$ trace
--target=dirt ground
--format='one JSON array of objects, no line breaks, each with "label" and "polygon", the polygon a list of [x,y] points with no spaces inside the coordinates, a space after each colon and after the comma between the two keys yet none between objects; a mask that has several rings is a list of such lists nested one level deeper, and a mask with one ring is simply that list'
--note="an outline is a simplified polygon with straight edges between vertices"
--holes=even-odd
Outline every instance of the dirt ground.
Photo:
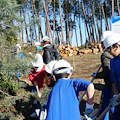
[{"label": "dirt ground", "polygon": [[[74,71],[71,77],[74,78],[79,79],[84,79],[90,81],[91,81],[92,77],[91,74],[97,70],[101,62],[100,61],[100,57],[102,53],[99,53],[95,54],[86,54],[79,55],[68,57],[62,58],[66,60],[71,64],[74,69]],[[14,106],[10,106],[13,108],[10,108],[13,112],[16,117],[16,119],[15,120],[39,120],[37,119],[30,118],[30,114],[34,112],[34,111],[31,104],[29,104],[29,99],[26,101],[22,101],[24,100],[19,101],[18,100]],[[104,84],[103,80],[101,79],[96,79],[93,81],[95,88],[94,103],[94,108],[98,108],[99,106],[100,100],[101,90]],[[30,93],[32,86],[30,85],[32,85],[28,78],[29,77],[20,77],[21,82],[23,82],[27,85],[26,89],[18,89],[16,92],[18,95],[20,91],[21,92],[24,93],[21,95],[25,94],[25,96],[29,93]],[[80,108],[81,118],[83,119],[85,109],[86,97],[85,95],[80,103]],[[0,107],[0,112],[2,112],[2,107]],[[3,119],[6,120],[12,120],[14,119]],[[80,96],[82,93],[83,92],[80,92]]]},{"label": "dirt ground", "polygon": [[[92,77],[91,74],[97,70],[101,62],[100,61],[100,55],[103,53],[99,53],[95,54],[89,54],[83,55],[85,54],[74,56],[62,58],[68,61],[73,66],[74,70],[73,75],[72,73],[72,78],[77,78],[75,79],[81,78],[86,80],[91,81]],[[101,79],[96,79],[93,81],[95,88],[94,103],[95,103],[94,106],[94,108],[98,108],[99,106],[100,100],[101,90],[104,84],[104,81]],[[86,96],[84,96],[82,101],[80,103],[81,118],[83,119],[84,112],[86,100]],[[30,119],[29,116],[31,112],[32,114],[32,112],[31,110],[29,114],[29,110],[25,113],[27,114],[23,120],[36,120],[34,119]],[[29,80],[27,79],[29,78],[21,78],[21,79],[29,84],[30,84]],[[80,92],[80,96],[82,93],[83,92]]]}]

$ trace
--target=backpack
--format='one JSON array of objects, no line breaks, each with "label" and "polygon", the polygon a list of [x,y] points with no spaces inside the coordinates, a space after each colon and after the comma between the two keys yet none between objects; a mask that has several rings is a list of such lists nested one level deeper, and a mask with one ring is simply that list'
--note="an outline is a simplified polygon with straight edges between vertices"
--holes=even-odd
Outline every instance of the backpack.
[{"label": "backpack", "polygon": [[54,60],[61,60],[62,58],[62,57],[59,51],[54,47],[52,48],[54,49],[49,49],[51,56],[51,61]]},{"label": "backpack", "polygon": [[54,52],[55,60],[61,60],[62,58],[62,57],[59,51],[58,52],[56,48],[56,52]]}]

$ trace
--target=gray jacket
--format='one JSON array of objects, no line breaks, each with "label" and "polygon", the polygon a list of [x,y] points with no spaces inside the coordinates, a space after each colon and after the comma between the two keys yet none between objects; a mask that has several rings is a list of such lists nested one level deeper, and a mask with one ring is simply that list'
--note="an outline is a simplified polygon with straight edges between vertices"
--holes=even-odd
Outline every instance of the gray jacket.
[{"label": "gray jacket", "polygon": [[110,59],[114,57],[107,51],[104,51],[101,56],[101,57],[102,71],[97,74],[96,77],[97,78],[104,79],[105,85],[107,88],[112,88],[112,86],[110,82]]}]

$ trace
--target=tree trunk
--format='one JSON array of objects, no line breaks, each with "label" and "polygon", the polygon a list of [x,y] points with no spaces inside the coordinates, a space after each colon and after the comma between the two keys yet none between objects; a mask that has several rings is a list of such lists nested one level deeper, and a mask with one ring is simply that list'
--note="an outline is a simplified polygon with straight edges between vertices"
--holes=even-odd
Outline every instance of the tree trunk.
[{"label": "tree trunk", "polygon": [[105,21],[106,29],[106,30],[110,30],[109,29],[107,22],[107,18],[105,16],[104,8],[102,2],[102,0],[101,0],[101,4],[103,15]]},{"label": "tree trunk", "polygon": [[100,17],[99,15],[100,19],[100,38],[101,40],[102,30],[102,12],[101,14],[102,10],[101,3],[100,5],[99,11],[100,13]]},{"label": "tree trunk", "polygon": [[54,17],[53,24],[53,34],[52,39],[54,40],[55,28],[55,0],[54,0],[54,5],[53,12],[54,16],[53,14]]},{"label": "tree trunk", "polygon": [[[51,39],[52,37],[51,29],[48,18],[47,10],[44,3],[44,0],[42,0],[42,1],[44,8],[46,16],[46,20],[48,21],[46,21],[48,26],[47,26],[51,34]],[[54,44],[54,40],[52,39],[53,44]]]},{"label": "tree trunk", "polygon": [[88,29],[87,23],[86,14],[85,12],[83,0],[82,1],[82,8],[84,16],[85,23],[87,32],[89,38],[90,44],[92,40],[91,41],[91,37]]},{"label": "tree trunk", "polygon": [[82,37],[81,26],[80,13],[79,14],[79,25],[80,35],[80,39],[81,45],[83,45],[83,41]]},{"label": "tree trunk", "polygon": [[29,9],[28,5],[28,1],[26,0],[27,9],[28,19],[29,24],[30,32],[31,44],[33,45],[32,33],[31,29],[32,31],[30,21]]},{"label": "tree trunk", "polygon": [[64,41],[63,28],[62,20],[61,11],[61,0],[59,0],[59,11],[60,17],[61,29],[62,39],[62,43],[64,46]]},{"label": "tree trunk", "polygon": [[[23,26],[23,22],[21,22],[21,27],[22,31],[21,29],[22,33],[21,32],[22,36],[22,44],[24,42],[23,37],[23,28],[22,30]],[[20,16],[22,19],[22,11],[20,9]]]},{"label": "tree trunk", "polygon": [[96,27],[94,17],[94,7],[92,2],[91,1],[92,12],[93,24],[93,29],[95,30],[96,40],[98,44],[98,39]]},{"label": "tree trunk", "polygon": [[[77,47],[78,47],[78,43],[77,36],[76,27],[75,25],[75,30],[76,42]],[[75,13],[74,15],[74,24],[75,22]]]},{"label": "tree trunk", "polygon": [[120,0],[117,0],[117,2],[118,14],[120,17]]},{"label": "tree trunk", "polygon": [[26,17],[24,9],[24,3],[23,6],[23,10],[22,8],[24,17],[25,26],[26,38],[28,44],[29,40],[27,28]]},{"label": "tree trunk", "polygon": [[114,0],[112,0],[112,16],[114,16]]},{"label": "tree trunk", "polygon": [[[34,4],[33,0],[31,0],[32,12],[33,18],[35,18],[35,13]],[[37,36],[36,27],[35,23],[33,23],[35,35],[35,41],[38,41]]]},{"label": "tree trunk", "polygon": [[98,36],[98,40],[100,40],[100,29],[98,24],[98,20],[95,14],[94,4],[94,0],[93,2],[93,8],[92,6],[93,10],[93,13],[95,17],[97,26]]}]

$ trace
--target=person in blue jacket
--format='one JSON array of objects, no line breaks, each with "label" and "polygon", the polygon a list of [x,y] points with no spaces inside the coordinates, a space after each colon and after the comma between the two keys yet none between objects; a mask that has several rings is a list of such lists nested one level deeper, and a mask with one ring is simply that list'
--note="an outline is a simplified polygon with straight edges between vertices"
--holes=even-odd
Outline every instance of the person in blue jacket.
[{"label": "person in blue jacket", "polygon": [[120,34],[116,33],[112,33],[112,34],[105,38],[104,42],[103,40],[105,47],[105,49],[109,51],[111,55],[112,55],[115,57],[110,60],[110,80],[112,85],[113,93],[113,97],[110,101],[110,105],[115,107],[115,108],[113,116],[113,120],[119,120],[120,118],[120,99],[117,101],[115,101],[116,96],[120,93]]},{"label": "person in blue jacket", "polygon": [[40,42],[35,42],[35,45],[36,49],[35,54],[38,54],[36,53],[42,54],[42,47],[40,46]]},{"label": "person in blue jacket", "polygon": [[[91,82],[81,79],[70,79],[71,75],[73,71],[73,69],[69,63],[67,61],[63,60],[58,60],[60,61],[55,62],[54,66],[53,64],[52,72],[51,72],[53,77],[56,82],[49,95],[47,100],[46,107],[47,115],[45,120],[81,120],[80,112],[79,107],[79,101],[78,99],[79,91],[87,91],[87,99],[85,111],[85,120],[86,120],[89,118],[88,115],[90,113],[94,110],[93,106],[94,106],[93,100],[94,94],[94,86]],[[91,120],[95,119],[93,118],[91,118]]]},{"label": "person in blue jacket", "polygon": [[[16,44],[14,49],[13,52],[12,57],[15,58],[13,57],[17,56],[18,60],[22,58],[23,56],[23,51],[21,49],[21,45],[20,44]],[[16,76],[17,80],[19,80],[19,76],[20,76],[18,71],[16,69],[14,72]],[[9,75],[8,79],[10,79],[11,75],[11,73],[9,73]]]}]

